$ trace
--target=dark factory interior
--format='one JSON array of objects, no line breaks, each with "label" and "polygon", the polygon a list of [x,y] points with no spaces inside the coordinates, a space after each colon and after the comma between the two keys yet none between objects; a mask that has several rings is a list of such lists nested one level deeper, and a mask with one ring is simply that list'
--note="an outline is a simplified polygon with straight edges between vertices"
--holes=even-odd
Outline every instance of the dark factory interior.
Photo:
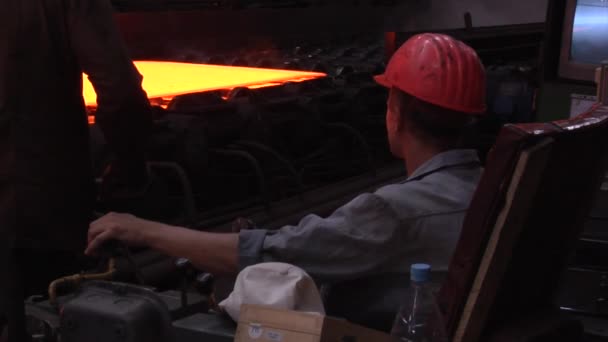
[{"label": "dark factory interior", "polygon": [[38,0],[0,0],[0,342],[136,342],[475,341],[608,341],[608,7],[607,0]]}]

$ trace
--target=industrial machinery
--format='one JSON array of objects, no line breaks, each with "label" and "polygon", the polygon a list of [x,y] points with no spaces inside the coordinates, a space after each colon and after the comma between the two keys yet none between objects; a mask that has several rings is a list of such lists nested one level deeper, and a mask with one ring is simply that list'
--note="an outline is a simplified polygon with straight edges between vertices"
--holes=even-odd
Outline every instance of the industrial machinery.
[{"label": "industrial machinery", "polygon": [[[154,129],[148,154],[151,183],[146,192],[135,198],[100,201],[97,207],[99,214],[112,210],[133,213],[141,217],[208,231],[230,231],[235,218],[244,217],[261,226],[272,228],[294,222],[311,211],[321,214],[332,210],[358,193],[405,177],[403,164],[389,155],[384,125],[386,90],[374,83],[372,76],[383,71],[385,58],[383,36],[381,32],[364,37],[330,40],[323,43],[300,41],[279,44],[271,49],[257,48],[231,50],[232,57],[211,48],[180,55],[137,58],[135,64],[144,77],[144,86],[154,107]],[[27,299],[26,306],[29,333],[38,341],[87,341],[93,336],[104,341],[232,341],[235,323],[215,309],[215,303],[230,291],[231,283],[195,269],[185,260],[174,260],[150,250],[137,250],[116,244],[107,247],[98,267],[52,282],[47,293]],[[107,165],[108,156],[102,134],[95,123],[95,95],[85,77],[84,94],[89,114],[94,170],[99,177]]]},{"label": "industrial machinery", "polygon": [[[366,1],[330,6],[323,1],[284,1],[282,6],[270,1],[157,1],[114,1],[121,30],[145,80],[144,85],[154,106],[155,126],[149,152],[149,170],[152,181],[146,193],[135,199],[97,203],[99,213],[115,210],[132,212],[138,216],[207,231],[232,231],[234,218],[247,218],[259,226],[272,229],[295,222],[308,213],[326,214],[361,192],[406,178],[402,162],[390,156],[385,133],[386,90],[373,82],[372,76],[383,71],[387,55],[411,34],[428,29],[422,26],[407,33],[384,33],[383,19],[397,6],[391,1]],[[236,324],[216,310],[215,303],[231,290],[231,282],[194,269],[187,260],[173,260],[155,252],[110,245],[97,267],[51,284],[49,293],[27,299],[28,329],[35,341],[91,341],[91,335],[102,341],[232,341]],[[462,28],[444,31],[470,43],[479,53],[488,71],[488,101],[490,113],[470,142],[484,160],[502,123],[535,121],[535,101],[541,80],[540,53],[546,35],[544,23],[475,28],[470,14],[462,18]],[[99,177],[109,160],[103,137],[95,123],[94,94],[87,93],[94,167]],[[178,82],[162,78],[180,74],[175,70],[162,72],[166,66],[205,68],[199,78],[192,69]],[[226,74],[213,78],[223,84],[199,84],[212,69]],[[148,83],[160,71],[160,81]],[[259,77],[264,70],[275,74]],[[337,21],[339,15],[353,20]],[[299,24],[306,25],[307,30],[297,30]],[[187,84],[186,89],[173,89]]]}]

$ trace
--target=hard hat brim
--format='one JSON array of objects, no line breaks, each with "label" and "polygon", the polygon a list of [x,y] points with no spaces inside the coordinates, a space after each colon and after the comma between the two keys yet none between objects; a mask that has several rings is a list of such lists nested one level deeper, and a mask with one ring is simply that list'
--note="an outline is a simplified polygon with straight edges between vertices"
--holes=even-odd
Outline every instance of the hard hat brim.
[{"label": "hard hat brim", "polygon": [[[475,116],[479,116],[485,114],[486,110],[486,106],[484,105],[481,107],[475,108],[459,106],[451,105],[447,105],[443,103],[439,102],[434,99],[430,98],[426,98],[418,96],[413,96],[421,100],[440,107],[450,110],[457,111]],[[386,74],[381,74],[373,77],[378,84],[382,86],[390,89],[394,86],[387,78]],[[396,88],[406,93],[411,94],[397,86]]]},{"label": "hard hat brim", "polygon": [[388,79],[385,74],[380,74],[382,75],[378,75],[374,76],[374,80],[379,84],[387,88],[391,88],[392,86],[392,85],[388,80]]}]

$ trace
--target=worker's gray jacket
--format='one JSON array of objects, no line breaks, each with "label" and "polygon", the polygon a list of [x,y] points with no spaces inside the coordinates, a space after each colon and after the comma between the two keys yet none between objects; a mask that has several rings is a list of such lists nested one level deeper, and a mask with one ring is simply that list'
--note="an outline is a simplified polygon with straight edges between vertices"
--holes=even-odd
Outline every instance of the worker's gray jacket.
[{"label": "worker's gray jacket", "polygon": [[421,166],[404,182],[383,187],[372,193],[361,194],[325,219],[315,215],[307,215],[295,226],[286,226],[276,231],[258,229],[241,231],[239,242],[241,268],[257,263],[275,261],[290,263],[301,267],[317,279],[334,282],[384,273],[408,273],[410,264],[422,262],[431,264],[434,270],[446,270],[458,239],[465,214],[480,177],[482,170],[476,152],[472,150],[452,150],[437,155]]}]

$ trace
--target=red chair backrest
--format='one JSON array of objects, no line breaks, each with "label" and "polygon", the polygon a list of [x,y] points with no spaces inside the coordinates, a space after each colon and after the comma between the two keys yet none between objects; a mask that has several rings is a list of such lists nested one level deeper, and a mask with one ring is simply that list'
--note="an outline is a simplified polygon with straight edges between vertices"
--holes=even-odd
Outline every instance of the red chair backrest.
[{"label": "red chair backrest", "polygon": [[437,298],[440,323],[452,338],[460,323],[465,307],[491,235],[497,224],[497,219],[505,206],[507,195],[516,168],[524,151],[545,141],[549,146],[542,164],[541,176],[533,183],[524,186],[537,188],[521,200],[529,204],[519,210],[520,232],[510,246],[510,257],[492,291],[491,300],[481,322],[470,322],[479,325],[479,334],[483,336],[525,311],[533,311],[551,307],[561,274],[581,232],[584,218],[588,213],[605,169],[605,161],[608,154],[608,107],[597,106],[589,112],[572,119],[549,123],[508,125],[502,128],[495,145],[488,157],[485,170],[466,217],[461,235],[446,278]]}]

